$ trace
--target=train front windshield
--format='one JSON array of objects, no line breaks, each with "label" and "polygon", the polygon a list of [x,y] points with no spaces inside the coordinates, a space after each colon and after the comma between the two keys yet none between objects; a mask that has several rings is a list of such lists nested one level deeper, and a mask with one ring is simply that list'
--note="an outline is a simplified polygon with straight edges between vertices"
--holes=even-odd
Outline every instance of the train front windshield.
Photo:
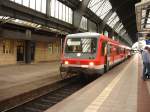
[{"label": "train front windshield", "polygon": [[97,43],[97,38],[68,38],[66,44],[65,52],[68,53],[79,53],[77,52],[84,53],[96,53]]}]

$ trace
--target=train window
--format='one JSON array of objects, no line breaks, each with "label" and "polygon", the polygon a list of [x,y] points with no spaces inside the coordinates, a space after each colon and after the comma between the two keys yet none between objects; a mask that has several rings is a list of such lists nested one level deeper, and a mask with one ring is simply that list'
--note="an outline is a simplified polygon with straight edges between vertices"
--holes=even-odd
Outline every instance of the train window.
[{"label": "train window", "polygon": [[97,38],[68,38],[66,43],[66,47],[65,51],[71,53],[72,51],[72,53],[76,52],[89,53],[95,53],[96,52],[97,44]]},{"label": "train window", "polygon": [[106,41],[104,41],[103,40],[102,45],[101,49],[102,47],[101,51],[101,55],[104,56],[105,52]]}]

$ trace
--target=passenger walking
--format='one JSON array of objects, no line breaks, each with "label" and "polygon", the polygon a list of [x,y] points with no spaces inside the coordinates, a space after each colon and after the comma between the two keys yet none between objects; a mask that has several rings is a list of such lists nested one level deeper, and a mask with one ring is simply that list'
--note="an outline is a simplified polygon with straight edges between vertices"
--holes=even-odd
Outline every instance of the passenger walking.
[{"label": "passenger walking", "polygon": [[149,50],[147,49],[150,49],[146,46],[142,53],[143,65],[143,80],[147,79],[146,78],[147,73],[149,72],[148,65],[150,62],[150,57],[149,59],[150,53],[149,55]]}]

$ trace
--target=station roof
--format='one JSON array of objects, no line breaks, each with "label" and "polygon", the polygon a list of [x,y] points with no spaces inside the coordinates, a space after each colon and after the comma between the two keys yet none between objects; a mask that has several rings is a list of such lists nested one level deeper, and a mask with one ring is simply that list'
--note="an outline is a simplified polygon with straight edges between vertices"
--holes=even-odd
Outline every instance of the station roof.
[{"label": "station roof", "polygon": [[[108,0],[91,0],[88,6],[91,10],[103,20],[112,28],[118,33],[122,36],[123,35],[128,37],[129,35],[132,40],[133,41],[137,41],[136,35],[137,31],[136,21],[135,12],[135,4],[138,2],[140,2],[140,0]],[[108,13],[112,12],[111,13],[111,14]],[[106,16],[110,15],[109,16],[109,17]]]},{"label": "station roof", "polygon": [[[126,37],[127,40],[131,40],[128,38],[131,38],[133,43],[134,42],[137,41],[136,35],[137,31],[137,28],[135,14],[135,4],[141,1],[139,0],[90,0],[90,1],[87,7],[93,12],[102,20],[109,26],[113,29],[121,36]],[[34,29],[34,27],[38,29],[41,28],[43,28],[43,24],[41,27],[39,24],[35,24],[34,21],[36,21],[35,18],[37,15],[37,13],[33,20],[31,21],[33,22],[28,22],[17,19],[16,20],[13,18],[1,17],[0,19],[4,22],[8,21],[13,23],[17,22],[17,24],[27,25],[33,27]],[[73,9],[76,7],[77,8],[83,0],[58,0],[65,4],[69,6]],[[56,24],[59,21],[53,22],[55,20],[50,18],[48,19],[50,20],[54,23],[54,25],[58,26],[58,24]],[[67,24],[67,28],[73,27],[71,25]],[[61,26],[65,26],[65,25],[61,23]],[[47,20],[44,18],[45,19],[45,23],[47,23]],[[47,10],[40,10],[45,12]],[[49,29],[48,27],[44,27],[44,28]],[[53,24],[50,24],[51,27]],[[53,30],[55,29],[51,29],[49,30]],[[10,1],[15,1],[13,0],[12,0]],[[39,21],[39,16],[38,19]],[[18,0],[20,1],[22,0]],[[16,8],[15,10],[17,10]],[[20,17],[19,15],[18,17]],[[43,20],[43,17],[42,18]],[[5,19],[7,20],[4,20]]]},{"label": "station roof", "polygon": [[42,25],[31,22],[18,19],[12,18],[8,16],[0,16],[0,24],[10,23],[11,24],[17,25],[29,28],[32,28],[36,30],[41,30],[51,32],[60,34],[65,35],[69,33],[58,29],[53,28],[44,26]]}]

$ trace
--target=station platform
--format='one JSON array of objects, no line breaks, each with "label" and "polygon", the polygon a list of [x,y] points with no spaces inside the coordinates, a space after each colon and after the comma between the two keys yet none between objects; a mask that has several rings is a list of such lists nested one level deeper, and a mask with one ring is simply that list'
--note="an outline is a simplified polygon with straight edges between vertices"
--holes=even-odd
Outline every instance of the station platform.
[{"label": "station platform", "polygon": [[24,64],[5,66],[1,66],[0,69],[0,102],[1,102],[8,99],[33,90],[53,83],[59,80],[60,80],[60,78],[58,74],[59,64],[59,62],[52,62],[48,63],[32,64],[28,65]]},{"label": "station platform", "polygon": [[136,54],[128,60],[118,66],[115,67],[108,72],[104,74],[96,80],[83,88],[77,92],[45,111],[46,112],[150,112],[150,80],[143,81],[141,77],[142,71],[142,61],[140,55],[141,54]]}]

